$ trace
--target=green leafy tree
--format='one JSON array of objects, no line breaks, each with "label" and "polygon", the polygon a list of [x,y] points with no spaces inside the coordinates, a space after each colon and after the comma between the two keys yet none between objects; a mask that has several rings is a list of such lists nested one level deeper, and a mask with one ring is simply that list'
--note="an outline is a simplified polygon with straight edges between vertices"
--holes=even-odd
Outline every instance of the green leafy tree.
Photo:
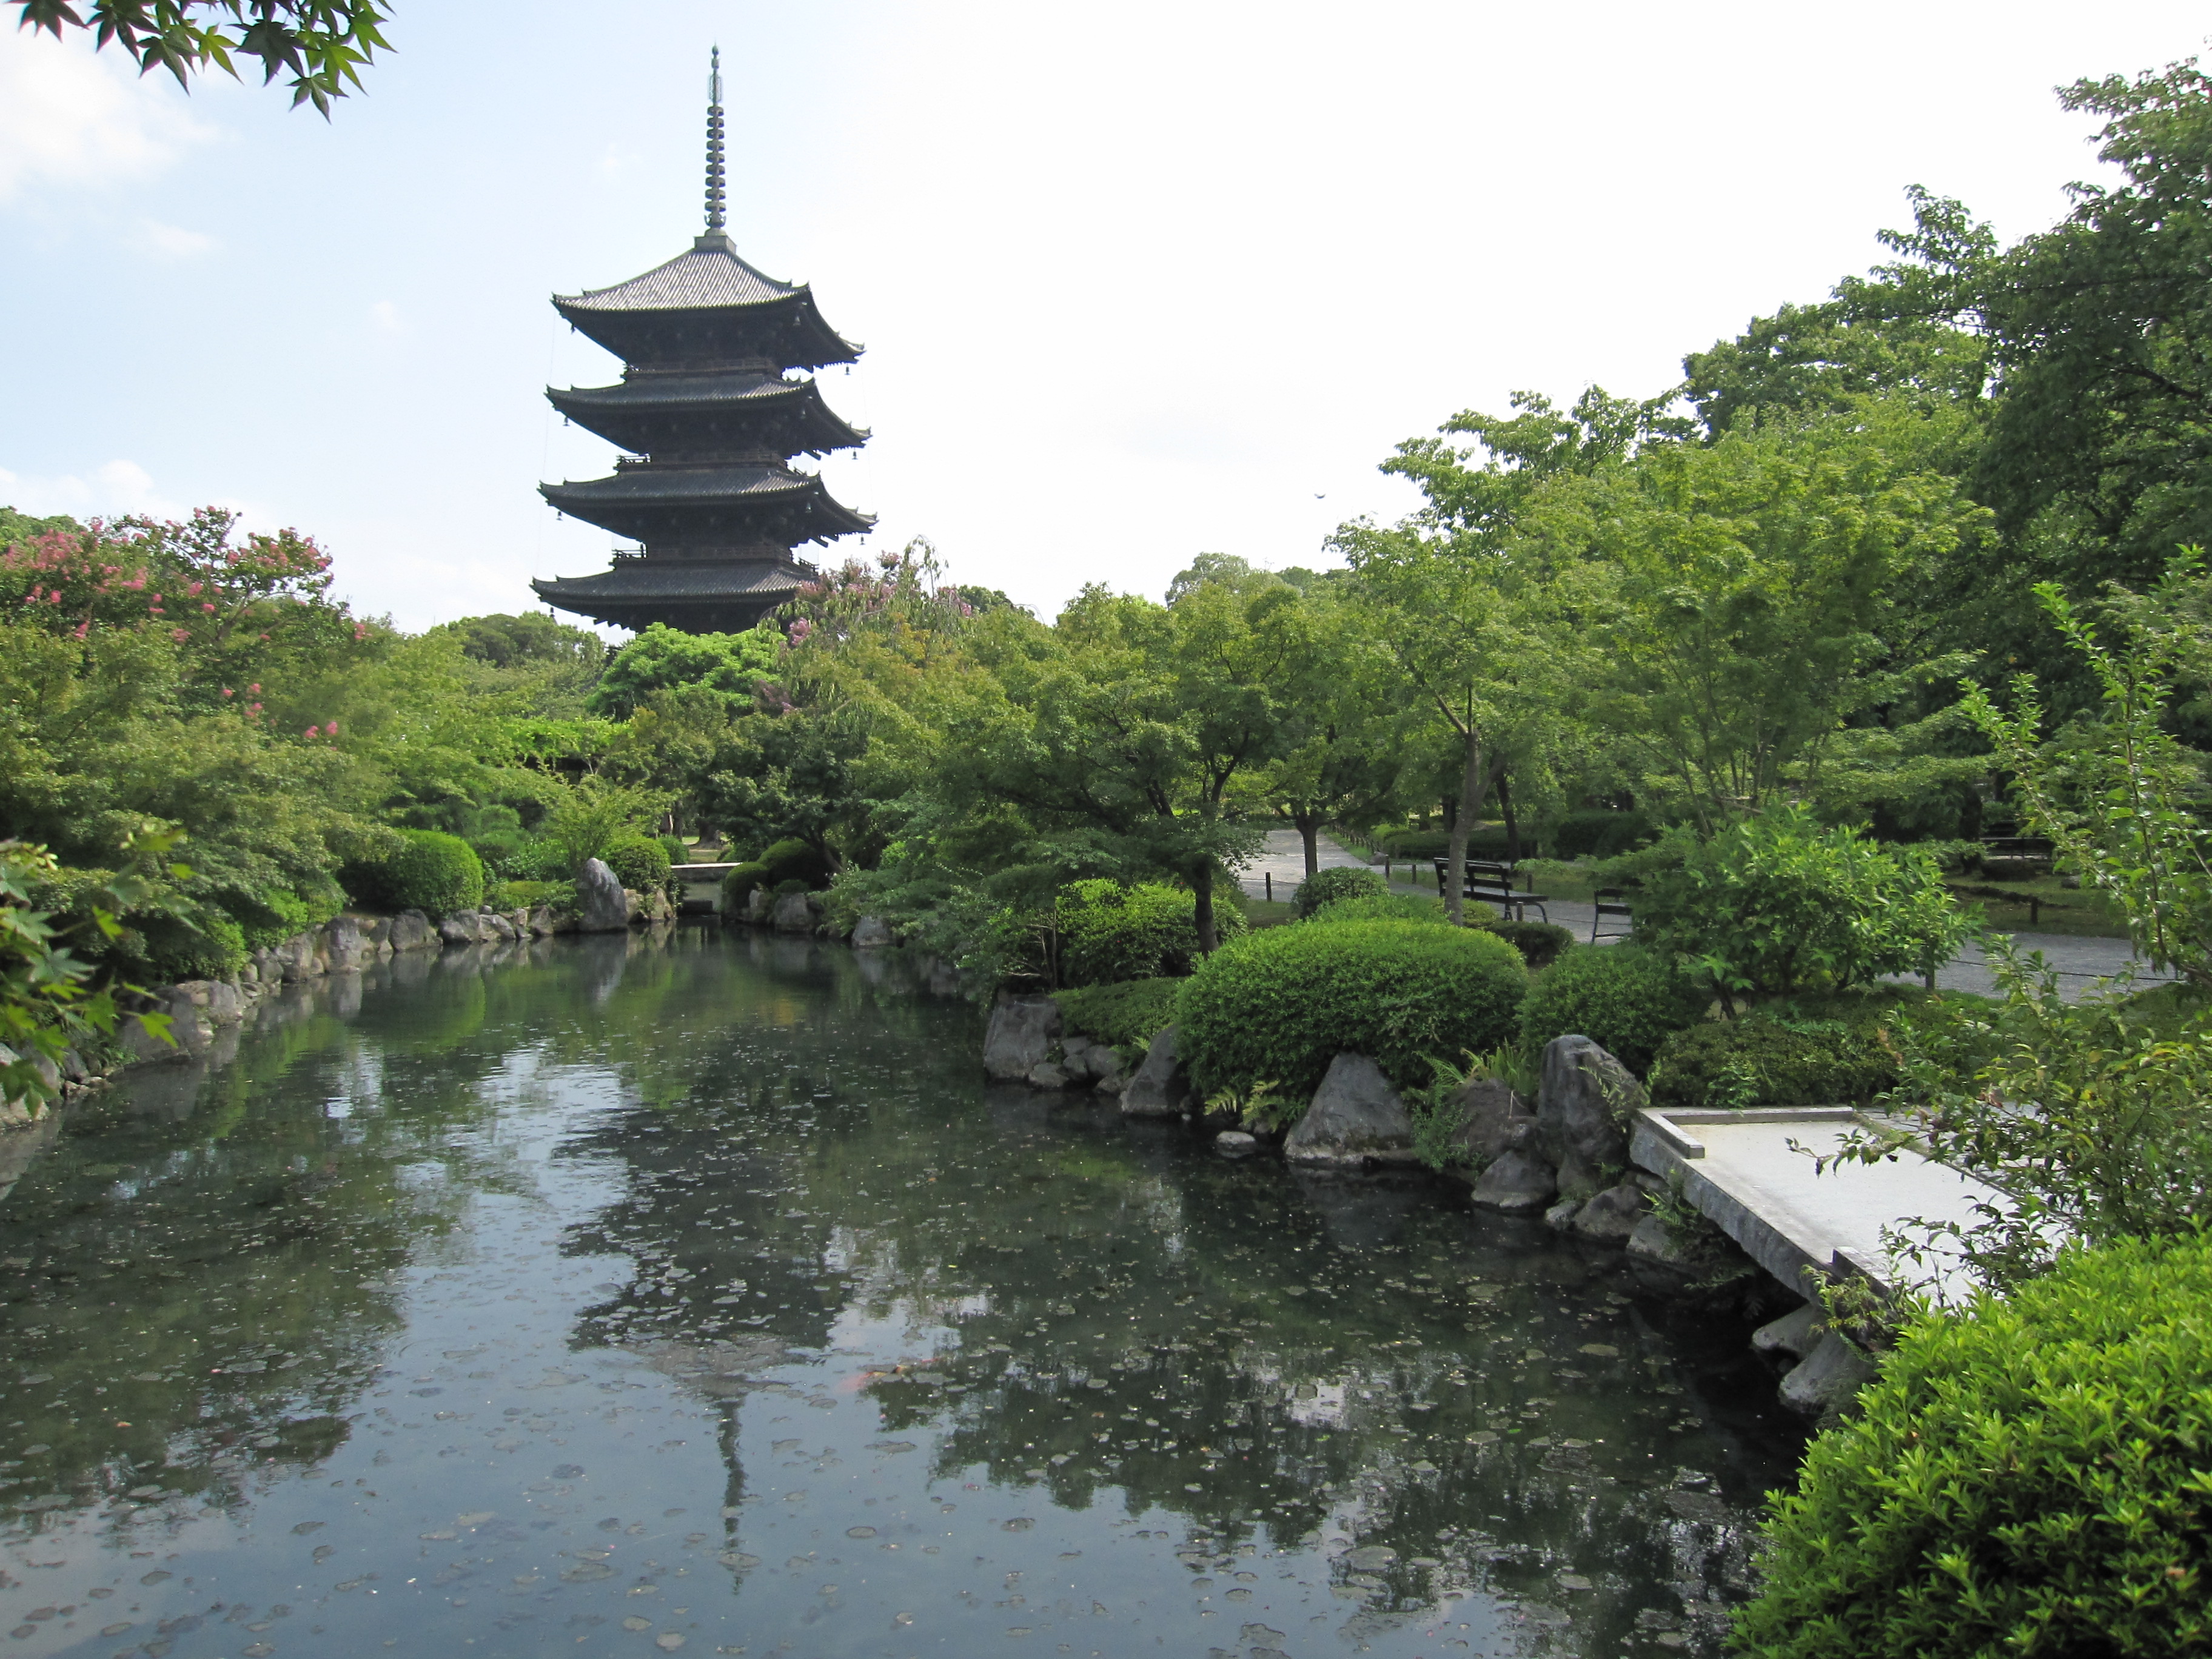
[{"label": "green leafy tree", "polygon": [[116,45],[140,65],[142,73],[166,68],[189,91],[191,76],[212,66],[236,77],[236,58],[258,58],[267,83],[282,72],[290,72],[295,106],[307,101],[327,118],[332,100],[361,84],[359,72],[378,52],[392,50],[380,30],[391,14],[378,0],[94,0],[82,15],[70,0],[19,0],[20,25],[63,36],[64,28],[91,30],[100,48]]},{"label": "green leafy tree", "polygon": [[613,843],[647,832],[659,815],[660,802],[644,791],[612,783],[598,776],[587,776],[556,797],[546,813],[541,830],[558,848],[568,868],[574,872],[591,859],[602,858]]},{"label": "green leafy tree", "polygon": [[785,642],[783,635],[769,625],[736,634],[690,634],[653,623],[609,659],[587,702],[592,714],[627,719],[651,693],[684,687],[702,686],[729,702],[750,704],[760,688],[775,677]]}]

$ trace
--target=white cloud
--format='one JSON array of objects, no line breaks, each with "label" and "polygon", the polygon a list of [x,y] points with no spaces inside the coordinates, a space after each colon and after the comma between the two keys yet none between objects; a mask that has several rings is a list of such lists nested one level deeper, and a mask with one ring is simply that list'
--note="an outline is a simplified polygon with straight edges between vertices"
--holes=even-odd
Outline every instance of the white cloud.
[{"label": "white cloud", "polygon": [[217,245],[216,238],[201,233],[148,219],[143,221],[132,244],[139,249],[166,259],[185,259],[198,257],[213,250]]},{"label": "white cloud", "polygon": [[189,510],[157,489],[149,471],[127,459],[115,459],[86,472],[42,477],[19,474],[0,467],[0,502],[35,516],[67,514],[79,518],[114,518],[135,513],[159,519],[183,519]]},{"label": "white cloud", "polygon": [[174,86],[138,77],[128,58],[114,49],[95,54],[82,33],[60,42],[46,34],[0,27],[0,203],[42,189],[98,187],[154,176],[173,164],[183,151],[213,137],[217,130],[190,112]]}]

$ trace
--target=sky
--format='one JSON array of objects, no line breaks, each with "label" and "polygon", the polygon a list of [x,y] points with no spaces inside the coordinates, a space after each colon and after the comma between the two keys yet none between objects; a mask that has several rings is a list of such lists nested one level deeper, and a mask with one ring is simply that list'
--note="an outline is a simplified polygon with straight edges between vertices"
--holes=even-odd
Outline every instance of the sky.
[{"label": "sky", "polygon": [[1397,442],[1521,390],[1651,396],[1679,380],[1682,356],[1882,258],[1875,232],[1905,222],[1908,185],[1962,198],[2008,241],[2062,216],[2068,181],[2097,176],[2091,120],[2058,109],[2054,86],[2158,67],[2201,51],[2212,14],[2187,3],[1638,4],[969,3],[962,0],[396,0],[392,46],[328,123],[257,82],[143,80],[117,51],[0,29],[0,505],[83,517],[231,507],[253,528],[297,526],[332,555],[338,593],[406,629],[533,605],[527,578],[604,569],[614,538],[544,507],[538,482],[604,475],[614,450],[549,411],[544,386],[615,380],[620,365],[559,321],[547,296],[618,283],[684,251],[700,228],[707,50],[722,47],[731,154],[729,229],[741,253],[775,277],[811,281],[825,316],[866,355],[823,379],[830,404],[875,435],[821,466],[835,495],[879,520],[828,557],[932,541],[953,579],[1000,589],[1048,617],[1087,582],[1158,595],[1197,552],[1221,550],[1270,568],[1324,564],[1338,524],[1410,511],[1411,487],[1376,470]]}]

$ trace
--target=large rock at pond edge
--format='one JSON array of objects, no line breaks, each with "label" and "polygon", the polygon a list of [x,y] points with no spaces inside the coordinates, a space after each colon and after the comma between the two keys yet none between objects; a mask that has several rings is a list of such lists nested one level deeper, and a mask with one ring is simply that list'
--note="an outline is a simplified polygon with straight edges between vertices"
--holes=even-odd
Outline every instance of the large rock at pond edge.
[{"label": "large rock at pond edge", "polygon": [[1370,1057],[1347,1053],[1335,1056],[1307,1109],[1285,1140],[1285,1158],[1297,1163],[1359,1164],[1370,1161],[1400,1163],[1414,1161],[1412,1121],[1399,1094]]},{"label": "large rock at pond edge", "polygon": [[856,922],[850,942],[854,949],[874,949],[888,947],[895,943],[890,925],[879,917],[863,916]]},{"label": "large rock at pond edge", "polygon": [[325,924],[325,932],[331,972],[356,971],[374,959],[375,947],[359,918],[343,913]]},{"label": "large rock at pond edge", "polygon": [[1557,1182],[1551,1164],[1527,1147],[1509,1148],[1490,1164],[1474,1185],[1470,1200],[1482,1207],[1509,1213],[1531,1213],[1549,1208],[1557,1194]]},{"label": "large rock at pond edge", "polygon": [[772,925],[777,933],[793,935],[811,933],[816,920],[814,904],[809,895],[802,892],[783,894],[775,899],[771,914]]},{"label": "large rock at pond edge", "polygon": [[476,912],[457,912],[443,917],[438,924],[439,935],[444,943],[449,945],[467,945],[477,942],[484,937],[482,917]]},{"label": "large rock at pond edge", "polygon": [[1509,1085],[1492,1079],[1474,1079],[1462,1085],[1448,1100],[1447,1108],[1457,1111],[1457,1124],[1450,1140],[1469,1166],[1486,1169],[1508,1150],[1523,1145],[1534,1126],[1534,1116]]},{"label": "large rock at pond edge", "polygon": [[1698,1265],[1690,1259],[1676,1233],[1657,1212],[1647,1212],[1636,1224],[1626,1242],[1627,1253],[1633,1260],[1685,1275],[1697,1270]]},{"label": "large rock at pond edge", "polygon": [[604,861],[595,858],[586,860],[577,878],[576,887],[579,907],[579,930],[586,933],[608,933],[625,931],[629,925],[628,901],[619,879]]},{"label": "large rock at pond edge", "polygon": [[1179,1029],[1170,1024],[1153,1037],[1145,1059],[1121,1096],[1121,1111],[1127,1115],[1159,1117],[1181,1115],[1190,1105],[1194,1091],[1177,1057]]},{"label": "large rock at pond edge", "polygon": [[1808,1356],[1782,1378],[1777,1395],[1785,1407],[1809,1418],[1823,1418],[1842,1410],[1878,1372],[1872,1363],[1841,1335],[1830,1330]]},{"label": "large rock at pond edge", "polygon": [[1603,1243],[1626,1245],[1644,1212],[1644,1193],[1633,1181],[1624,1182],[1595,1194],[1576,1212],[1571,1228],[1579,1236]]},{"label": "large rock at pond edge", "polygon": [[402,911],[391,919],[389,940],[395,951],[405,951],[430,947],[438,943],[438,937],[426,915],[420,910],[410,909]]},{"label": "large rock at pond edge", "polygon": [[764,926],[768,924],[773,908],[774,896],[767,888],[757,886],[747,894],[744,920],[750,926]]},{"label": "large rock at pond edge", "polygon": [[1631,1115],[1647,1103],[1643,1087],[1620,1061],[1587,1036],[1569,1034],[1554,1039],[1545,1047],[1536,1119],[1540,1147],[1555,1167],[1560,1194],[1575,1200],[1591,1196],[1619,1177],[1629,1164],[1627,1127]]},{"label": "large rock at pond edge", "polygon": [[987,1028],[982,1056],[987,1073],[994,1079],[1006,1081],[1026,1080],[1034,1069],[1046,1063],[1061,1029],[1059,1004],[1049,997],[1006,998],[994,1006]]}]

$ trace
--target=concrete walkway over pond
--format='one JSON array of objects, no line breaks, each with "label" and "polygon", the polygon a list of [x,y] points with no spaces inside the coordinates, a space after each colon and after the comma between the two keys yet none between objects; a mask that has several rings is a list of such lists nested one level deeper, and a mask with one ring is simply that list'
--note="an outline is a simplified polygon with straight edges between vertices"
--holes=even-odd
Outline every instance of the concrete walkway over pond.
[{"label": "concrete walkway over pond", "polygon": [[[2139,981],[2151,984],[2166,979],[2135,958],[2128,940],[2022,932],[2010,935],[2022,951],[2039,951],[2060,974],[2063,993],[2069,1000],[2077,1000],[2136,963]],[[1240,873],[1243,890],[1253,898],[1267,896],[1270,875],[1273,898],[1286,902],[1305,874],[1302,842],[1295,830],[1270,830],[1263,852]],[[1978,946],[1970,946],[1937,972],[1938,987],[1994,995],[1996,985]],[[1580,942],[1590,940],[1595,909],[1590,901],[1559,898],[1547,902],[1544,919],[1565,928]],[[1319,867],[1370,867],[1325,836],[1320,838],[1317,857]],[[1434,892],[1428,866],[1395,866],[1417,874],[1419,880],[1395,882],[1393,890]],[[1621,926],[1619,919],[1608,917],[1607,930]],[[1609,931],[1602,944],[1617,938]]]}]

